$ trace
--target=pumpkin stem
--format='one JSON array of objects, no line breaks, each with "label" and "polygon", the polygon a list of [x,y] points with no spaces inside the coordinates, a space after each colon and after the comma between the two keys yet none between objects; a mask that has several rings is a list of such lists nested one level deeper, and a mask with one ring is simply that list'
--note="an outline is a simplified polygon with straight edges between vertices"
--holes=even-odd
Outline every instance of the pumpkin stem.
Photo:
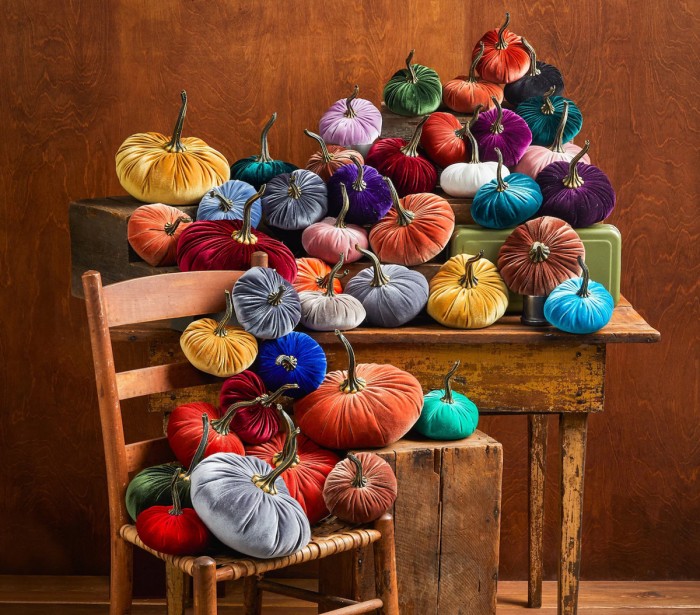
[{"label": "pumpkin stem", "polygon": [[187,108],[187,95],[185,90],[181,90],[181,106],[177,120],[172,134],[171,139],[165,147],[165,150],[171,153],[179,153],[187,151],[181,140],[182,131]]},{"label": "pumpkin stem", "polygon": [[190,465],[183,478],[187,480],[194,469],[204,457],[204,455],[208,441],[209,427],[210,427],[208,414],[204,413],[202,415],[203,431],[201,439],[193,457]]},{"label": "pumpkin stem", "polygon": [[341,252],[339,255],[339,261],[335,264],[331,270],[328,275],[328,280],[325,289],[325,297],[331,297],[335,296],[334,281],[336,277],[338,272],[344,263],[345,254]]},{"label": "pumpkin stem", "polygon": [[363,488],[367,486],[367,478],[363,474],[363,468],[361,463],[359,459],[353,453],[348,453],[347,458],[354,464],[356,471],[353,479],[351,485],[356,488]]},{"label": "pumpkin stem", "polygon": [[583,258],[580,254],[577,258],[578,263],[582,270],[582,282],[581,286],[577,292],[576,295],[582,298],[586,298],[590,295],[588,287],[589,286],[590,276],[589,269],[585,263]]},{"label": "pumpkin stem", "polygon": [[470,129],[471,125],[471,121],[470,123],[465,124],[465,134],[469,140],[470,145],[471,149],[471,160],[468,162],[471,164],[480,164],[478,146],[477,142]]},{"label": "pumpkin stem", "polygon": [[[281,406],[278,406],[278,410],[282,419],[284,424],[286,437],[281,451],[274,454],[272,460],[272,465],[276,467],[289,455],[291,444],[291,434],[294,428],[294,425],[289,416],[284,411]],[[300,463],[300,459],[297,453],[291,467],[295,467]]]},{"label": "pumpkin stem", "polygon": [[275,112],[264,126],[261,135],[261,154],[255,158],[258,163],[268,163],[273,161],[273,160],[269,153],[268,134],[271,128],[275,122],[278,114]]},{"label": "pumpkin stem", "polygon": [[368,250],[362,248],[356,244],[355,249],[360,253],[369,258],[372,263],[373,271],[374,274],[370,286],[375,287],[380,287],[389,283],[390,279],[384,273],[381,268],[381,263],[375,254]]},{"label": "pumpkin stem", "polygon": [[468,77],[467,82],[471,83],[475,83],[479,80],[476,76],[476,68],[478,64],[483,56],[484,52],[484,45],[483,41],[480,41],[480,50],[478,51],[471,64]]},{"label": "pumpkin stem", "polygon": [[503,192],[509,187],[508,183],[504,181],[502,175],[503,161],[503,157],[500,148],[494,146],[494,150],[496,154],[498,159],[497,170],[497,192]]},{"label": "pumpkin stem", "polygon": [[391,179],[387,177],[383,177],[383,179],[389,188],[392,199],[393,206],[397,212],[397,222],[398,226],[404,227],[411,224],[415,217],[415,213],[402,207],[401,202]]},{"label": "pumpkin stem", "polygon": [[212,198],[217,198],[219,201],[219,209],[224,212],[230,211],[234,206],[234,202],[223,194],[216,186],[209,191],[208,196]]},{"label": "pumpkin stem", "polygon": [[252,400],[242,401],[230,405],[223,416],[211,422],[211,427],[220,435],[225,436],[230,433],[230,424],[238,409],[259,404],[263,401],[264,396],[259,396]]},{"label": "pumpkin stem", "polygon": [[280,355],[276,358],[275,363],[276,365],[281,366],[288,372],[295,370],[298,364],[298,361],[296,357],[291,355]]},{"label": "pumpkin stem", "polygon": [[537,66],[536,53],[534,49],[527,40],[523,37],[521,37],[521,43],[525,48],[529,54],[530,64],[528,76],[533,77],[537,76],[541,74],[540,70]]},{"label": "pumpkin stem", "polygon": [[569,102],[565,100],[563,104],[563,109],[553,142],[552,143],[549,148],[551,151],[559,153],[565,153],[565,150],[563,146],[563,136],[566,124],[568,120],[569,106]]},{"label": "pumpkin stem", "polygon": [[346,98],[346,108],[345,117],[350,118],[356,118],[356,113],[352,106],[352,101],[358,97],[359,91],[359,85],[355,85],[353,92],[350,96]]},{"label": "pumpkin stem", "polygon": [[405,146],[400,149],[401,152],[408,157],[416,157],[419,155],[417,151],[421,136],[423,126],[429,116],[425,115],[416,126],[410,140]]},{"label": "pumpkin stem", "polygon": [[509,24],[510,20],[510,16],[509,12],[505,12],[505,20],[503,24],[498,31],[498,40],[495,46],[495,48],[499,50],[503,50],[507,48],[508,44],[505,40],[503,35]]},{"label": "pumpkin stem", "polygon": [[340,186],[342,198],[342,207],[338,215],[334,224],[334,227],[339,229],[346,228],[345,219],[349,209],[349,199],[347,191],[345,184],[341,182]]},{"label": "pumpkin stem", "polygon": [[470,119],[468,123],[470,130],[478,120],[479,117],[481,112],[484,108],[483,104],[479,103],[474,109],[472,116]]},{"label": "pumpkin stem", "polygon": [[[317,277],[316,282],[317,286],[322,290],[327,288],[330,273],[322,277]],[[335,275],[335,279],[341,279],[349,274],[349,269],[346,269],[342,272],[340,272]]]},{"label": "pumpkin stem", "polygon": [[347,377],[341,384],[339,388],[342,393],[353,394],[363,390],[366,385],[366,381],[363,379],[356,376],[356,363],[354,351],[349,342],[342,332],[336,329],[335,334],[340,340],[345,347],[348,357],[348,364]]},{"label": "pumpkin stem", "polygon": [[170,486],[171,498],[173,503],[173,507],[168,511],[168,515],[179,516],[182,514],[182,509],[179,491],[177,487],[177,483],[179,478],[179,474],[175,473],[171,480]]},{"label": "pumpkin stem", "polygon": [[278,306],[281,302],[284,295],[287,290],[287,288],[284,284],[280,284],[277,291],[269,294],[267,300],[268,304],[274,306]]},{"label": "pumpkin stem", "polygon": [[233,315],[234,311],[230,290],[225,290],[225,298],[226,302],[225,313],[221,321],[217,325],[214,331],[214,334],[219,337],[227,337],[227,331],[226,327]]},{"label": "pumpkin stem", "polygon": [[549,258],[550,252],[550,248],[545,244],[541,242],[537,241],[531,245],[529,252],[529,258],[532,262],[537,263],[541,263],[545,261]]},{"label": "pumpkin stem", "polygon": [[540,109],[544,115],[550,115],[554,114],[555,110],[554,106],[550,99],[550,97],[554,94],[556,90],[556,86],[554,85],[550,87],[550,88],[543,96],[543,103]]},{"label": "pumpkin stem", "polygon": [[324,140],[321,136],[306,129],[304,131],[305,135],[312,138],[318,142],[320,147],[323,160],[326,164],[332,161],[333,155],[328,151],[327,146]]},{"label": "pumpkin stem", "polygon": [[352,186],[356,192],[360,192],[366,189],[366,183],[364,180],[364,167],[358,158],[354,156],[350,156],[357,169],[357,177]]},{"label": "pumpkin stem", "polygon": [[[283,409],[279,408],[280,413],[287,425],[287,441],[284,445],[287,449],[287,453],[281,461],[272,471],[265,475],[257,475],[252,476],[252,483],[269,495],[277,495],[278,492],[275,483],[278,478],[289,468],[292,467],[297,459],[297,453],[298,447],[296,439],[301,430],[295,428],[291,419]],[[288,449],[286,443],[289,442]]]},{"label": "pumpkin stem", "polygon": [[191,218],[186,216],[182,216],[177,218],[174,222],[169,222],[164,225],[164,232],[169,236],[173,236],[181,222],[192,222]]},{"label": "pumpkin stem", "polygon": [[484,256],[484,251],[480,250],[478,254],[468,259],[466,263],[465,273],[459,281],[461,286],[467,289],[475,288],[478,284],[478,278],[475,277],[472,266]]},{"label": "pumpkin stem", "polygon": [[296,177],[295,172],[290,173],[288,192],[287,190],[287,195],[293,199],[299,199],[302,195],[302,191],[296,182]]},{"label": "pumpkin stem", "polygon": [[413,66],[411,63],[416,49],[412,49],[409,53],[407,57],[405,62],[407,67],[407,76],[406,81],[415,84],[418,82],[418,79]]},{"label": "pumpkin stem", "polygon": [[494,95],[491,98],[497,110],[497,116],[495,122],[493,122],[490,128],[490,132],[493,134],[500,134],[504,131],[504,127],[502,123],[503,111],[502,107],[498,100]]},{"label": "pumpkin stem", "polygon": [[586,140],[583,147],[572,159],[569,164],[569,169],[567,174],[562,181],[563,185],[571,189],[579,188],[584,185],[584,181],[580,176],[577,170],[577,164],[585,154],[586,155],[590,148],[590,141]]},{"label": "pumpkin stem", "polygon": [[274,402],[275,404],[279,398],[283,396],[284,392],[291,389],[298,389],[299,385],[295,383],[287,383],[282,385],[272,393],[267,393],[262,396],[262,400],[261,405],[267,407],[271,406]]},{"label": "pumpkin stem", "polygon": [[445,402],[443,403],[453,404],[454,402],[452,394],[452,387],[451,383],[453,377],[460,365],[460,360],[457,360],[452,367],[447,373],[444,378],[444,394],[440,401]]},{"label": "pumpkin stem", "polygon": [[252,206],[264,193],[266,188],[266,184],[262,184],[257,192],[246,201],[243,208],[242,224],[240,229],[232,234],[232,238],[238,242],[247,245],[255,244],[258,242],[258,238],[251,232],[252,226],[251,218],[252,214]]}]

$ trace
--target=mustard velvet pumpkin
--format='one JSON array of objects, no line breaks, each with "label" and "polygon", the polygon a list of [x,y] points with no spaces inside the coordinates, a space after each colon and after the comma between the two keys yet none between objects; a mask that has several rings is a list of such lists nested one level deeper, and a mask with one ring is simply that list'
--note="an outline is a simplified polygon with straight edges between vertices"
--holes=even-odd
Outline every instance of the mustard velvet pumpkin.
[{"label": "mustard velvet pumpkin", "polygon": [[155,132],[137,133],[127,138],[120,147],[116,155],[116,169],[120,185],[134,198],[150,203],[160,202],[175,205],[185,205],[197,203],[212,187],[221,185],[230,178],[229,164],[223,155],[200,139],[193,137],[181,138],[187,106],[187,96],[184,89],[181,94],[182,104],[176,124],[171,137]]},{"label": "mustard velvet pumpkin", "polygon": [[491,325],[504,315],[508,304],[508,290],[494,264],[484,258],[482,250],[478,255],[459,254],[448,260],[430,281],[430,293],[427,306],[428,314],[439,323],[451,328],[468,329],[482,328]]}]

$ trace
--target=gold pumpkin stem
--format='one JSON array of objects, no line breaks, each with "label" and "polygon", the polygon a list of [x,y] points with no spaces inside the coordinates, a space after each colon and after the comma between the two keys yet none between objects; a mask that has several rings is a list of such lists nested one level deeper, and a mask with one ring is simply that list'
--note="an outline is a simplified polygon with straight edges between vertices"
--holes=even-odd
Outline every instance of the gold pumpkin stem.
[{"label": "gold pumpkin stem", "polygon": [[333,155],[329,152],[326,144],[324,140],[321,136],[306,129],[304,131],[305,135],[317,141],[320,147],[323,160],[323,162],[327,164],[333,160]]},{"label": "gold pumpkin stem", "polygon": [[562,181],[564,186],[571,189],[576,189],[581,187],[584,185],[584,181],[579,174],[577,170],[577,164],[585,154],[586,155],[590,148],[590,141],[586,140],[583,147],[572,159],[569,164],[569,169],[567,174]]},{"label": "gold pumpkin stem", "polygon": [[543,103],[540,110],[544,115],[550,115],[554,114],[555,110],[554,106],[550,99],[550,97],[554,94],[556,90],[556,86],[554,85],[550,87],[550,88],[543,96]]},{"label": "gold pumpkin stem", "polygon": [[273,160],[269,153],[268,134],[277,118],[277,113],[275,112],[264,126],[261,135],[261,154],[256,159],[257,162],[264,163],[272,162]]},{"label": "gold pumpkin stem", "polygon": [[471,160],[468,162],[471,164],[480,164],[479,154],[477,142],[470,129],[471,125],[471,121],[470,123],[465,124],[465,134],[469,141],[471,149]]},{"label": "gold pumpkin stem", "polygon": [[227,331],[226,327],[233,315],[234,311],[230,290],[225,290],[225,313],[221,321],[217,325],[213,333],[218,337],[227,337]]},{"label": "gold pumpkin stem", "polygon": [[390,279],[384,273],[381,268],[381,264],[377,256],[370,251],[362,248],[356,244],[355,249],[362,254],[370,259],[373,269],[373,278],[370,284],[373,287],[380,287],[389,283]]},{"label": "gold pumpkin stem", "polygon": [[582,282],[581,286],[577,292],[576,295],[582,298],[586,298],[590,296],[589,289],[590,273],[588,268],[584,261],[583,257],[579,255],[577,258],[578,263],[582,270]]},{"label": "gold pumpkin stem", "polygon": [[[291,425],[287,433],[287,440],[289,443],[287,454],[281,461],[272,471],[265,475],[252,475],[252,483],[269,495],[277,495],[278,493],[275,483],[278,478],[289,468],[293,466],[297,458],[298,445],[296,439],[301,430],[294,427],[290,417],[280,408],[279,410],[287,425]],[[284,446],[287,448],[287,441]]]},{"label": "gold pumpkin stem", "polygon": [[541,242],[537,241],[531,245],[528,255],[531,262],[537,263],[541,263],[545,261],[549,258],[550,252],[550,248],[545,244]]},{"label": "gold pumpkin stem", "polygon": [[170,488],[172,503],[173,501],[172,508],[168,512],[169,515],[178,516],[182,515],[182,510],[180,496],[179,492],[176,485],[178,481],[179,477],[178,473],[175,473],[172,478],[170,484]]},{"label": "gold pumpkin stem", "polygon": [[345,218],[349,210],[349,198],[345,184],[341,182],[340,186],[342,198],[342,207],[338,215],[334,224],[334,227],[339,229],[346,228]]},{"label": "gold pumpkin stem", "polygon": [[502,107],[498,100],[494,95],[491,98],[497,110],[497,115],[496,120],[492,124],[489,131],[493,134],[500,134],[504,131],[504,127],[502,123],[503,111]]},{"label": "gold pumpkin stem", "polygon": [[451,383],[453,377],[460,365],[460,360],[457,360],[452,367],[447,373],[444,378],[444,394],[440,401],[445,402],[443,403],[453,404],[454,402],[452,394],[452,387]]},{"label": "gold pumpkin stem", "polygon": [[187,108],[187,95],[185,90],[181,90],[181,106],[177,120],[172,134],[171,139],[165,147],[165,150],[171,153],[179,153],[187,151],[181,140],[182,131]]},{"label": "gold pumpkin stem", "polygon": [[267,300],[268,304],[274,306],[278,306],[282,301],[284,295],[287,290],[287,288],[284,284],[280,284],[277,291],[269,294]]},{"label": "gold pumpkin stem", "polygon": [[298,364],[298,361],[296,357],[292,355],[280,355],[276,358],[275,363],[277,366],[281,366],[288,372],[295,370]]},{"label": "gold pumpkin stem", "polygon": [[174,222],[169,222],[164,225],[164,232],[169,236],[173,236],[181,222],[192,222],[191,218],[186,216],[182,216],[177,218]]},{"label": "gold pumpkin stem", "polygon": [[353,394],[363,390],[366,386],[366,381],[356,375],[356,363],[354,351],[349,342],[342,332],[336,329],[335,334],[345,347],[348,357],[348,364],[347,377],[341,384],[339,388],[341,392],[348,394]]},{"label": "gold pumpkin stem", "polygon": [[478,254],[468,259],[466,263],[465,274],[460,278],[459,283],[463,288],[470,289],[475,288],[478,284],[478,278],[475,277],[472,266],[484,256],[484,250],[480,250]]},{"label": "gold pumpkin stem", "polygon": [[[325,290],[327,287],[330,273],[322,277],[317,277],[315,281],[319,289]],[[349,274],[349,269],[345,269],[344,271],[340,272],[335,275],[335,279],[341,279]]]},{"label": "gold pumpkin stem", "polygon": [[539,76],[542,72],[537,68],[536,61],[536,53],[534,49],[527,40],[523,37],[521,37],[521,42],[527,51],[529,56],[530,62],[529,73],[527,74],[531,77]]},{"label": "gold pumpkin stem", "polygon": [[208,438],[210,425],[209,424],[209,418],[207,414],[203,412],[202,416],[203,432],[197,449],[196,450],[189,467],[182,478],[189,481],[189,477],[194,469],[199,463],[203,459],[207,444],[208,444]]},{"label": "gold pumpkin stem", "polygon": [[217,198],[219,201],[219,209],[224,212],[229,212],[234,206],[234,202],[223,194],[217,187],[213,187],[207,195],[212,198]]},{"label": "gold pumpkin stem", "polygon": [[261,405],[267,407],[271,406],[272,404],[277,402],[278,399],[284,395],[285,391],[289,390],[298,389],[299,385],[295,383],[288,383],[282,385],[272,393],[268,393],[264,394],[261,398]]},{"label": "gold pumpkin stem", "polygon": [[393,206],[397,212],[397,225],[403,227],[410,225],[413,221],[415,217],[415,213],[402,207],[400,199],[391,179],[385,176],[382,178],[388,186],[390,191]]},{"label": "gold pumpkin stem", "polygon": [[259,396],[252,400],[242,401],[230,405],[227,409],[226,413],[221,417],[211,422],[211,427],[220,435],[228,435],[230,431],[230,424],[238,409],[253,406],[259,404],[263,401],[263,396]]},{"label": "gold pumpkin stem", "polygon": [[335,264],[331,270],[328,275],[328,281],[325,288],[325,297],[335,297],[334,281],[340,268],[343,266],[345,257],[342,251],[339,255],[339,261]]},{"label": "gold pumpkin stem", "polygon": [[498,31],[498,40],[495,46],[495,48],[499,50],[503,50],[507,48],[508,44],[505,40],[503,35],[509,24],[510,20],[510,16],[509,12],[505,12],[505,20],[503,24]]},{"label": "gold pumpkin stem", "polygon": [[497,192],[503,192],[509,187],[508,183],[504,181],[502,175],[503,161],[503,157],[500,148],[494,146],[494,150],[496,154],[498,159],[497,170]]},{"label": "gold pumpkin stem", "polygon": [[355,85],[353,92],[350,96],[346,98],[346,108],[345,117],[350,118],[356,118],[356,113],[352,106],[352,102],[358,97],[359,91],[359,85]]},{"label": "gold pumpkin stem", "polygon": [[260,198],[264,193],[266,188],[266,184],[262,184],[257,192],[248,199],[245,204],[243,210],[243,216],[241,228],[232,234],[232,238],[238,242],[247,245],[257,244],[258,238],[252,232],[252,224],[251,220],[252,212],[252,207],[256,200]]},{"label": "gold pumpkin stem", "polygon": [[401,152],[408,157],[416,157],[419,155],[417,151],[421,136],[423,126],[429,116],[425,115],[416,126],[410,140],[405,146],[400,149]]},{"label": "gold pumpkin stem", "polygon": [[[274,455],[272,459],[272,465],[276,467],[289,455],[292,440],[291,435],[294,428],[294,425],[291,419],[281,406],[278,406],[278,411],[281,417],[285,427],[285,433],[286,435],[282,450]],[[294,467],[300,463],[300,459],[297,453],[291,467]]]},{"label": "gold pumpkin stem", "polygon": [[302,195],[302,191],[296,182],[297,178],[294,171],[290,173],[288,190],[287,192],[289,197],[293,199],[299,199]]},{"label": "gold pumpkin stem", "polygon": [[478,82],[478,78],[476,76],[476,68],[478,64],[483,56],[484,52],[484,45],[483,41],[480,41],[480,49],[477,53],[472,62],[470,66],[469,75],[466,81],[470,83],[474,83]]},{"label": "gold pumpkin stem", "polygon": [[355,468],[355,474],[351,483],[352,486],[356,488],[363,488],[367,486],[367,479],[363,473],[363,468],[361,463],[359,459],[353,453],[348,453],[347,458],[354,464]]},{"label": "gold pumpkin stem", "polygon": [[355,156],[349,156],[357,169],[357,177],[352,186],[355,191],[358,192],[364,191],[366,188],[366,183],[364,180],[364,168],[362,164],[359,159]]},{"label": "gold pumpkin stem", "polygon": [[[468,123],[470,130],[478,120],[481,112],[484,108],[483,104],[479,103],[474,109],[472,116]],[[463,128],[462,134],[463,136],[465,132]]]},{"label": "gold pumpkin stem", "polygon": [[566,124],[568,120],[569,106],[569,102],[565,100],[563,104],[563,109],[553,142],[552,143],[549,148],[551,151],[559,153],[565,153],[563,141],[563,136]]},{"label": "gold pumpkin stem", "polygon": [[418,82],[418,79],[413,66],[411,63],[416,49],[412,49],[409,53],[407,57],[405,62],[407,67],[407,76],[406,81],[415,84]]}]

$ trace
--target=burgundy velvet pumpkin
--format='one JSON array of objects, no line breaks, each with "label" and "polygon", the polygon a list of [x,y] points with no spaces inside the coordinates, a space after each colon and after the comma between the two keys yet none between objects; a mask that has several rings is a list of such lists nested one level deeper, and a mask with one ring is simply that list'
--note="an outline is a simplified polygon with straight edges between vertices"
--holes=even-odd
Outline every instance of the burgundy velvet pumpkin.
[{"label": "burgundy velvet pumpkin", "polygon": [[497,98],[493,97],[494,108],[481,113],[470,129],[478,144],[481,161],[497,161],[498,157],[495,151],[496,148],[500,149],[503,159],[503,164],[510,169],[519,161],[532,142],[532,134],[528,125],[521,117],[514,112],[503,108]]}]

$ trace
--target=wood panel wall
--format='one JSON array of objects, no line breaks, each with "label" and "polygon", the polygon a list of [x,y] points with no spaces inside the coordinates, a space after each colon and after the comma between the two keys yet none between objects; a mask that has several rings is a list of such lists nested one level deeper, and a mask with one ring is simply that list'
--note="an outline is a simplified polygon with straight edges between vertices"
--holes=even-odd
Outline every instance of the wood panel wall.
[{"label": "wood panel wall", "polygon": [[[273,110],[280,115],[271,137],[272,154],[302,164],[314,147],[301,130],[315,127],[323,110],[359,82],[363,95],[379,102],[382,85],[414,46],[417,61],[435,67],[445,79],[465,71],[470,48],[484,31],[500,23],[504,10],[511,10],[513,28],[534,43],[541,57],[564,69],[568,95],[580,105],[585,117],[583,136],[592,140],[592,157],[610,176],[619,196],[612,222],[619,226],[624,237],[622,291],[663,336],[660,345],[611,348],[607,412],[590,420],[584,524],[583,577],[591,579],[700,579],[699,525],[700,418],[698,414],[699,227],[698,222],[698,56],[700,4],[687,0],[588,0],[568,4],[556,0],[464,1],[450,0],[259,1],[27,0],[3,2],[0,57],[1,111],[0,322],[0,469],[0,573],[98,574],[107,572],[107,513],[100,439],[83,303],[70,297],[70,263],[67,206],[72,199],[122,193],[114,173],[114,154],[126,135],[144,130],[170,131],[177,113],[180,89],[187,88],[190,103],[184,134],[200,136],[233,160],[256,152],[259,128]],[[483,419],[482,428],[505,444],[502,556],[501,578],[526,578],[526,425],[524,417]],[[547,574],[551,578],[556,568],[556,432],[553,428],[548,486]],[[139,429],[157,430],[157,419],[140,419]],[[136,360],[133,352],[120,358],[125,364]]]}]

